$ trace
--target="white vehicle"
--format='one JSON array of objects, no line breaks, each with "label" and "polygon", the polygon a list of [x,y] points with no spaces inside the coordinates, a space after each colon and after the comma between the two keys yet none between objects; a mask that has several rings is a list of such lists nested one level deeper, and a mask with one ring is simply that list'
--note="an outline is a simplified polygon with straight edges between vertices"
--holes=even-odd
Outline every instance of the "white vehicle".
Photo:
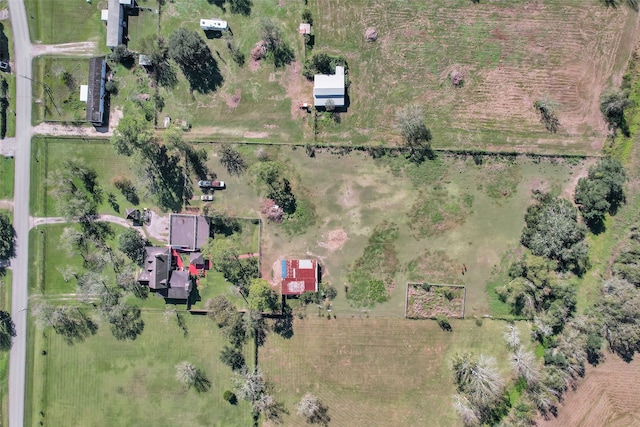
[{"label": "white vehicle", "polygon": [[202,200],[200,201],[213,201],[213,195],[201,195],[200,199]]},{"label": "white vehicle", "polygon": [[229,27],[227,21],[222,20],[218,19],[200,19],[200,26],[203,31],[227,31]]}]

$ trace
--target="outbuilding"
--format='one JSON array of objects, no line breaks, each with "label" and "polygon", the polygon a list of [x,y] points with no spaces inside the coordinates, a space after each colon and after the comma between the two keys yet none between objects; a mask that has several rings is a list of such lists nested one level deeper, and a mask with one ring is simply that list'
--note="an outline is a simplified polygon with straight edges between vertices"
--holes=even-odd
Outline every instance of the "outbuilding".
[{"label": "outbuilding", "polygon": [[345,103],[345,70],[343,66],[336,66],[335,70],[335,74],[330,75],[320,74],[314,76],[314,88],[313,92],[314,98],[314,106],[319,107],[326,107],[328,101],[332,100],[334,107],[344,107]]},{"label": "outbuilding", "polygon": [[316,260],[304,259],[306,260],[282,260],[281,264],[282,272],[282,280],[281,291],[282,295],[300,295],[306,292],[318,292],[318,264]]}]

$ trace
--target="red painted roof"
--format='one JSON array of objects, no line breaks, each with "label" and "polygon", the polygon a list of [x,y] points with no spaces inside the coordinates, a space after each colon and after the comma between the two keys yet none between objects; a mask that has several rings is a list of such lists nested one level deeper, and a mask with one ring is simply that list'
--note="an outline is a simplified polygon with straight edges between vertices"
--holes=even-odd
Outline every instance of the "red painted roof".
[{"label": "red painted roof", "polygon": [[183,263],[181,258],[180,255],[177,250],[173,249],[172,252],[173,257],[175,257],[176,263],[178,268],[183,268]]},{"label": "red painted roof", "polygon": [[282,295],[298,295],[307,292],[318,292],[318,266],[316,260],[282,260]]}]

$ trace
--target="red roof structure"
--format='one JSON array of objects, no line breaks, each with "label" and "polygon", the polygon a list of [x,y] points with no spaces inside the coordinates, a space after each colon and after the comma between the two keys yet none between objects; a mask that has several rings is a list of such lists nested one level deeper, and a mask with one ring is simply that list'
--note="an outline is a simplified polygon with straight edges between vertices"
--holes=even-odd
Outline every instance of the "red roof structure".
[{"label": "red roof structure", "polygon": [[318,292],[318,265],[316,260],[282,260],[282,288],[281,290],[283,295],[299,295],[305,292]]}]

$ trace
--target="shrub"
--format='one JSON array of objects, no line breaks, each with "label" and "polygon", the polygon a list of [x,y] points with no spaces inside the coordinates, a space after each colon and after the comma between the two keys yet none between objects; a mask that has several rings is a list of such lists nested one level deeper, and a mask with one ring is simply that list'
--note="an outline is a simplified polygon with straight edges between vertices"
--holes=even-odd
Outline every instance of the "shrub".
[{"label": "shrub", "polygon": [[235,405],[238,402],[237,397],[233,392],[229,390],[225,390],[225,391],[223,394],[223,399],[231,404]]}]

